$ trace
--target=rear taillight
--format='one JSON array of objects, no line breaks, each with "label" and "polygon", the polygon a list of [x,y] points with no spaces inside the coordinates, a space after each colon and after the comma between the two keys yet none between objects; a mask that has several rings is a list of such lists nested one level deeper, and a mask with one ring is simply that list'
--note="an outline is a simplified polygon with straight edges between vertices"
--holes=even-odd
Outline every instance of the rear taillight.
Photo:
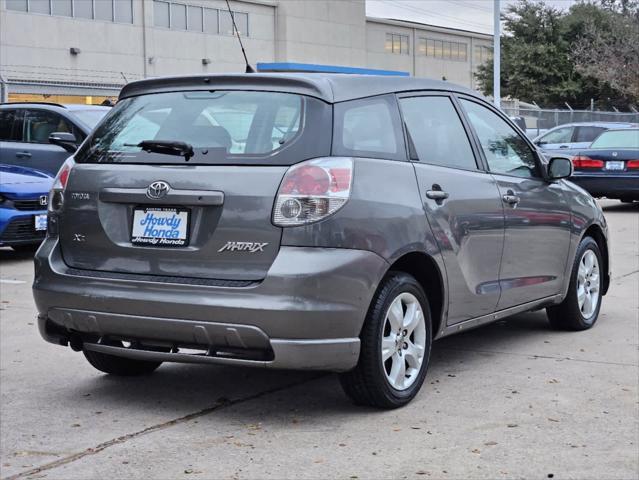
[{"label": "rear taillight", "polygon": [[629,169],[639,169],[639,160],[630,160],[626,162],[626,168]]},{"label": "rear taillight", "polygon": [[603,168],[605,163],[601,160],[592,159],[586,156],[582,156],[578,155],[578,156],[573,157],[572,162],[575,169],[588,169]]},{"label": "rear taillight", "polygon": [[49,212],[58,212],[62,207],[64,203],[64,194],[70,173],[75,163],[72,157],[69,157],[63,164],[59,170],[54,180],[52,188],[49,194],[48,208]]},{"label": "rear taillight", "polygon": [[273,223],[278,226],[291,226],[307,224],[321,220],[334,213],[346,203],[350,196],[353,173],[353,159],[342,157],[312,159],[289,167],[281,183],[275,203],[273,218]]}]

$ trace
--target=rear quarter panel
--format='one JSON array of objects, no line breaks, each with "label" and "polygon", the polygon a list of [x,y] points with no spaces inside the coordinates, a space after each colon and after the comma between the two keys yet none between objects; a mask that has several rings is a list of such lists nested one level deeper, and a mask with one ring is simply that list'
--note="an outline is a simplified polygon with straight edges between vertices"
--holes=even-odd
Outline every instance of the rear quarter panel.
[{"label": "rear quarter panel", "polygon": [[444,277],[445,272],[437,244],[426,219],[413,165],[409,162],[362,158],[354,158],[354,176],[351,197],[345,206],[334,215],[320,222],[304,226],[284,228],[283,232],[282,245],[293,246],[309,246],[356,249],[371,251],[379,255],[391,264],[404,255],[411,252],[422,252],[431,256],[436,262]]}]

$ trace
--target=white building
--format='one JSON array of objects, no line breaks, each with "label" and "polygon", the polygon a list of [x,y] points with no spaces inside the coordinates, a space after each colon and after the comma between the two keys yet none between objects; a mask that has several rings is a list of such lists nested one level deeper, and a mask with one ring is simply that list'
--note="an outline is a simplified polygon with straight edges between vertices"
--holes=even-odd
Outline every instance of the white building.
[{"label": "white building", "polygon": [[[128,81],[162,75],[244,71],[243,59],[225,0],[0,0],[0,80],[5,100],[45,100],[63,102],[98,103],[106,97],[116,96],[120,87]],[[489,58],[492,51],[492,36],[484,34],[395,20],[366,17],[364,0],[232,0],[230,4],[250,62],[268,70],[294,67],[308,70],[353,67],[396,71],[418,76],[442,79],[473,87],[473,73],[479,64]]]}]

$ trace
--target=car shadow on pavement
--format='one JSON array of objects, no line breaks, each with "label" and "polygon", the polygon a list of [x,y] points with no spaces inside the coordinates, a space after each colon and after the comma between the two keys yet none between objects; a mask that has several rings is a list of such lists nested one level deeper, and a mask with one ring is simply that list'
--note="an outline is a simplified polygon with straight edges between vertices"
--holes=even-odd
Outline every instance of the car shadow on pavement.
[{"label": "car shadow on pavement", "polygon": [[635,213],[639,212],[639,202],[629,203],[624,203],[618,202],[620,203],[602,205],[602,210],[605,212],[630,212]]},{"label": "car shadow on pavement", "polygon": [[[255,406],[248,409],[234,409],[234,411],[251,411],[250,418],[259,415],[256,411],[268,409],[269,415],[281,415],[284,421],[292,415],[320,415],[326,417],[356,412],[385,412],[375,409],[353,405],[341,390],[337,375],[331,373],[282,371],[255,368],[180,364],[164,364],[152,375],[140,377],[113,377],[96,372],[63,391],[68,399],[61,398],[57,400],[77,403],[80,397],[87,396],[111,410],[120,410],[128,416],[151,410],[170,418],[177,418],[193,413],[207,411],[231,404],[241,404],[251,400]],[[428,381],[448,374],[460,364],[472,369],[472,363],[477,354],[498,353],[505,350],[516,351],[526,344],[542,343],[550,328],[543,312],[517,315],[511,319],[436,341],[433,345],[430,367],[424,388],[428,390]],[[97,409],[94,403],[87,409]]]},{"label": "car shadow on pavement", "polygon": [[0,247],[0,263],[9,262],[16,262],[33,259],[34,255],[34,252],[25,251],[19,252],[14,250],[9,247]]}]

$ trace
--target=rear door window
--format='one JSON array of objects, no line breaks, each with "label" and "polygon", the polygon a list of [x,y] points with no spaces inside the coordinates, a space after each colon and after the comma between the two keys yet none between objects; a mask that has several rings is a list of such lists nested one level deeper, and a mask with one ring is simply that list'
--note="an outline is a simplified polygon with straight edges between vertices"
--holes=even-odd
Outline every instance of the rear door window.
[{"label": "rear door window", "polygon": [[564,128],[559,128],[543,136],[539,141],[540,144],[549,144],[570,143],[572,138],[573,131],[573,127],[562,127]]},{"label": "rear door window", "polygon": [[196,164],[222,163],[226,162],[245,163],[253,159],[262,164],[290,164],[317,156],[327,155],[330,151],[330,135],[317,134],[326,130],[322,125],[330,125],[331,111],[329,106],[318,100],[288,93],[245,91],[194,91],[148,94],[121,100],[98,127],[79,155],[79,162],[166,163],[179,163],[185,160],[178,157],[143,150],[138,146],[141,142],[158,141],[183,142],[194,148],[194,156],[188,163]]},{"label": "rear door window", "polygon": [[17,109],[2,109],[0,112],[0,141],[22,141],[22,112]]},{"label": "rear door window", "polygon": [[334,138],[333,151],[335,155],[392,159],[402,159],[406,158],[400,118],[395,96],[381,96],[335,104]]},{"label": "rear door window", "polygon": [[478,169],[469,140],[459,116],[456,111],[450,98],[445,96],[425,96],[399,99],[409,138],[410,149],[416,150],[409,155],[421,162],[438,165],[466,169]]},{"label": "rear door window", "polygon": [[576,128],[575,142],[592,142],[606,129],[601,127],[587,126],[582,126]]}]

